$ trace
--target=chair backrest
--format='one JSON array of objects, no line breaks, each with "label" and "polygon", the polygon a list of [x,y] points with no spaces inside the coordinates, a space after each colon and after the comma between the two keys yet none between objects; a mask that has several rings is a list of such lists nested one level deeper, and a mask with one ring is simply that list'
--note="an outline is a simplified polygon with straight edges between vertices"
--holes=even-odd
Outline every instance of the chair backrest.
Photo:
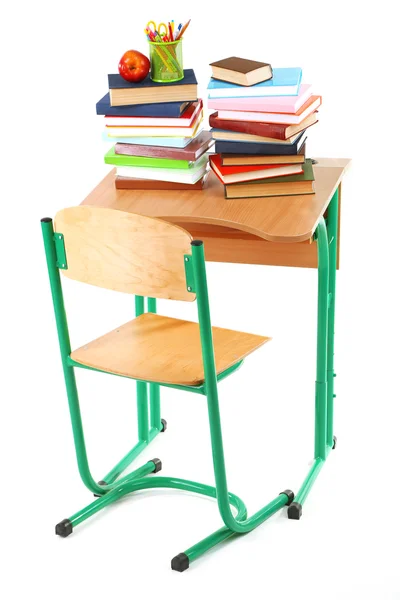
[{"label": "chair backrest", "polygon": [[195,294],[187,290],[185,270],[185,254],[191,254],[191,236],[186,230],[162,220],[112,209],[93,207],[88,205],[68,208],[58,212],[55,218],[55,232],[64,236],[67,269],[62,271],[66,277],[104,288],[149,297],[189,301],[195,300]]}]

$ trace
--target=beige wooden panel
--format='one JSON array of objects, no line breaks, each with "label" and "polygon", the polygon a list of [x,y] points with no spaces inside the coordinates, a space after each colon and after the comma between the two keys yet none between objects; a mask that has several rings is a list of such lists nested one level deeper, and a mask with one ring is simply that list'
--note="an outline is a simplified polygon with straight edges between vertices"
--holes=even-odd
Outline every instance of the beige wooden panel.
[{"label": "beige wooden panel", "polygon": [[237,229],[271,242],[282,243],[296,243],[308,240],[312,237],[319,220],[326,210],[334,193],[350,163],[348,159],[318,159],[318,163],[314,165],[315,185],[315,194],[305,195],[246,199],[230,201],[224,198],[224,187],[211,172],[204,190],[117,190],[114,183],[115,175],[114,170],[94,189],[84,201],[84,205],[101,206],[160,218],[176,223],[206,224]]},{"label": "beige wooden panel", "polygon": [[151,297],[191,301],[195,300],[195,295],[187,291],[184,263],[184,254],[191,254],[191,236],[186,230],[162,220],[115,210],[90,206],[80,206],[65,209],[57,213],[55,220],[55,231],[64,235],[68,269],[62,271],[67,277],[97,286],[123,292]]},{"label": "beige wooden panel", "polygon": [[[204,372],[202,359],[199,327],[197,323],[167,317],[150,313],[146,313],[113,331],[74,351],[71,355],[72,359],[82,364],[98,369],[137,379],[182,385],[198,385],[204,381]],[[241,360],[270,339],[268,337],[213,327],[213,338],[217,373],[220,373]]]}]

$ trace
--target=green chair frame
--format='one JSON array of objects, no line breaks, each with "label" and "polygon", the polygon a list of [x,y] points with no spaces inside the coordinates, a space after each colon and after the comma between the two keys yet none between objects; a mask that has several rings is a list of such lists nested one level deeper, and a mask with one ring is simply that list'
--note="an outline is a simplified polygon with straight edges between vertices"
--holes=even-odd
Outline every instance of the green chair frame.
[{"label": "green chair frame", "polygon": [[[315,428],[314,461],[296,496],[291,490],[285,490],[249,518],[244,501],[228,491],[218,395],[218,382],[237,370],[243,361],[236,364],[217,376],[215,365],[203,242],[192,241],[192,255],[185,255],[188,290],[196,292],[205,381],[201,386],[188,386],[136,381],[137,395],[138,443],[97,483],[93,478],[89,468],[74,370],[79,367],[94,370],[71,359],[71,349],[59,269],[64,267],[65,257],[60,259],[57,246],[58,234],[54,232],[52,218],[42,219],[41,223],[51,290],[79,472],[84,484],[98,498],[85,507],[56,525],[56,534],[62,537],[70,535],[75,527],[102,509],[129,493],[148,488],[174,488],[202,494],[217,499],[219,511],[224,525],[171,560],[172,569],[180,572],[187,569],[191,563],[213,547],[231,537],[250,532],[287,504],[289,519],[299,519],[306,499],[330,451],[337,444],[333,433],[334,383],[334,330],[338,221],[338,190],[335,190],[325,217],[319,221],[315,234],[318,250],[318,307],[316,385],[315,390]],[[160,416],[160,389],[161,385],[206,396],[207,402],[215,481],[215,487],[193,481],[171,477],[146,477],[161,470],[161,460],[153,459],[122,478],[122,473],[160,432],[165,431],[166,423]],[[145,312],[145,297],[135,295],[135,311],[137,317]],[[156,313],[156,299],[147,298],[147,311]],[[231,507],[237,511],[235,517]]]}]

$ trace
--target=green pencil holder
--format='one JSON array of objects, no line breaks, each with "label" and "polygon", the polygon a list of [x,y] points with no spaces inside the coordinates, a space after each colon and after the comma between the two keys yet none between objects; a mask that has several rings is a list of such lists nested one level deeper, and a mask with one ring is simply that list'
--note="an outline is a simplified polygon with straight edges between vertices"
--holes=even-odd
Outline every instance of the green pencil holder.
[{"label": "green pencil holder", "polygon": [[155,42],[149,42],[150,50],[150,61],[151,65],[150,74],[151,79],[156,82],[163,83],[175,82],[184,78],[182,51],[182,39],[172,42],[165,42],[161,43]]}]

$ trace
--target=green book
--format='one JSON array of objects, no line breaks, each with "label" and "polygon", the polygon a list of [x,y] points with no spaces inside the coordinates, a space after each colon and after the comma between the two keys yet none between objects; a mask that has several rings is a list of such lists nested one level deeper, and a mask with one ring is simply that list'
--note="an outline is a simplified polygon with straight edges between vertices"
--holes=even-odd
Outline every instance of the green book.
[{"label": "green book", "polygon": [[[259,183],[267,184],[295,182],[314,181],[315,177],[314,176],[311,159],[306,159],[302,166],[303,170],[303,173],[293,175],[276,177],[255,180],[246,182],[248,184],[261,184]],[[234,185],[241,185],[241,183],[231,184]]]},{"label": "green book", "polygon": [[314,176],[311,159],[307,159],[303,165],[303,173],[289,176],[273,177],[265,179],[261,179],[244,182],[228,184],[225,185],[225,197],[228,199],[239,199],[274,196],[284,196],[310,194],[314,194]]},{"label": "green book", "polygon": [[164,158],[144,157],[119,154],[116,154],[113,146],[105,155],[104,160],[106,164],[118,166],[148,167],[159,168],[182,169],[190,169],[195,163],[191,161],[171,159]]}]

